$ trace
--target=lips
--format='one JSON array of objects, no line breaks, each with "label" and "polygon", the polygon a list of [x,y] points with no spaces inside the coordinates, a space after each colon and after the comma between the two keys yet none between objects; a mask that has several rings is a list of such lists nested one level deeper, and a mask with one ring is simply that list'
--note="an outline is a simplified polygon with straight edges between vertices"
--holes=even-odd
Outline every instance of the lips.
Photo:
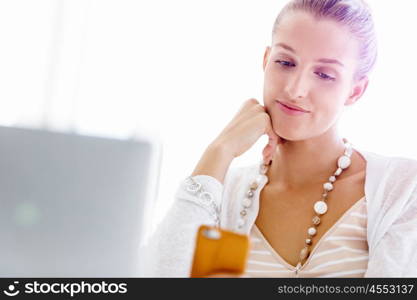
[{"label": "lips", "polygon": [[290,109],[297,111],[306,112],[306,113],[309,112],[309,111],[302,108],[298,106],[290,104],[286,102],[282,102],[277,100],[277,102],[281,103],[281,104]]}]

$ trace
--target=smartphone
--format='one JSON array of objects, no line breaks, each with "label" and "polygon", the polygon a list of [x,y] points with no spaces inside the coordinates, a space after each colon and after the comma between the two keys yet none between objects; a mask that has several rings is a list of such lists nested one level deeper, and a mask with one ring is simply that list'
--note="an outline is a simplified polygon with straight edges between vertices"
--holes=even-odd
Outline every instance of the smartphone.
[{"label": "smartphone", "polygon": [[249,251],[249,237],[246,235],[240,234],[217,227],[205,225],[201,225],[198,230],[190,277],[202,277],[218,273],[229,273],[239,275],[243,274],[245,270]]}]

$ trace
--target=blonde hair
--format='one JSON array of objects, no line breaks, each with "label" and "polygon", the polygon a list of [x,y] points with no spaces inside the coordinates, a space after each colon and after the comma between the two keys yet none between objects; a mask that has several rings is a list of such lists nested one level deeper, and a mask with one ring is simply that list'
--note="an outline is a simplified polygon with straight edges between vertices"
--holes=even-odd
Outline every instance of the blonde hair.
[{"label": "blonde hair", "polygon": [[375,28],[371,12],[369,6],[362,0],[291,0],[281,11],[278,15],[274,23],[272,33],[273,38],[277,28],[282,19],[287,13],[300,11],[309,13],[318,20],[323,19],[328,19],[333,20],[347,28],[350,32],[359,42],[359,60],[358,67],[354,75],[355,80],[361,79],[369,74],[372,70],[376,62],[377,56],[377,45]]}]

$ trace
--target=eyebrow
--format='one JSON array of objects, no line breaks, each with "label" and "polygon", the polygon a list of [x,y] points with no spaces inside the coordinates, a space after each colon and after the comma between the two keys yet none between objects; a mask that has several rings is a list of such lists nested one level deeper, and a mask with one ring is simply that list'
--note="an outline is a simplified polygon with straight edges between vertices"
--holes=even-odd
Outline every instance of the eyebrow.
[{"label": "eyebrow", "polygon": [[[337,64],[343,67],[345,66],[339,61],[335,59],[323,58],[319,58],[321,59],[316,60],[317,62],[326,63]],[[273,46],[277,47],[281,47],[289,51],[294,53],[295,55],[296,51],[293,48],[283,43],[277,43]]]}]

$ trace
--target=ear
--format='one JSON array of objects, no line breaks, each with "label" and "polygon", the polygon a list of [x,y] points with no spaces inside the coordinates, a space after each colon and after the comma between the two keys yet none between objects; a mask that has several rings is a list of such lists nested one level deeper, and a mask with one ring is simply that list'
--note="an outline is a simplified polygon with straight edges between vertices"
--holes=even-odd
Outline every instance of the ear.
[{"label": "ear", "polygon": [[265,71],[266,66],[268,62],[270,51],[271,48],[268,45],[265,50],[263,61],[263,71]]},{"label": "ear", "polygon": [[363,77],[363,78],[359,80],[353,85],[351,93],[349,97],[345,102],[345,105],[348,106],[353,104],[363,95],[367,88],[369,81],[368,77],[366,76]]}]

